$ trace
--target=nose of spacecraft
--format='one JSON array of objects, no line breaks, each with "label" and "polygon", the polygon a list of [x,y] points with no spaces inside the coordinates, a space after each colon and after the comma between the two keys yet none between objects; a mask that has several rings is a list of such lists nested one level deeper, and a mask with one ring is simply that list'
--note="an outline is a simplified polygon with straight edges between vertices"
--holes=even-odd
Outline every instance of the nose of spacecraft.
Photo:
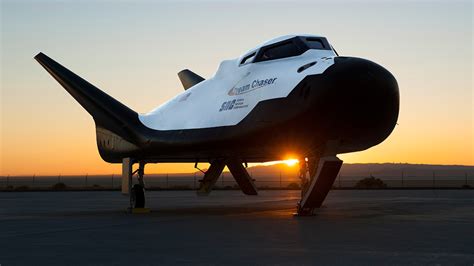
[{"label": "nose of spacecraft", "polygon": [[323,79],[327,90],[324,90],[326,95],[324,103],[319,103],[326,107],[325,108],[327,115],[331,120],[328,124],[347,140],[359,142],[365,142],[369,146],[375,145],[381,142],[390,135],[397,122],[399,110],[399,91],[397,81],[391,73],[380,65],[365,59],[350,57],[336,57],[334,64],[324,72]]}]

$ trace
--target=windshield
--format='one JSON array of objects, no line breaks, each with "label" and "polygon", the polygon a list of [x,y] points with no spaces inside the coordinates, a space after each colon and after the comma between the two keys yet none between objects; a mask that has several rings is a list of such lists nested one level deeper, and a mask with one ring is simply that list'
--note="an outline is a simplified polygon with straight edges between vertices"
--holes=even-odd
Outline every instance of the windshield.
[{"label": "windshield", "polygon": [[294,38],[289,40],[278,43],[270,45],[266,47],[263,47],[257,56],[255,62],[266,61],[285,58],[300,55],[307,49],[303,49],[295,43]]}]

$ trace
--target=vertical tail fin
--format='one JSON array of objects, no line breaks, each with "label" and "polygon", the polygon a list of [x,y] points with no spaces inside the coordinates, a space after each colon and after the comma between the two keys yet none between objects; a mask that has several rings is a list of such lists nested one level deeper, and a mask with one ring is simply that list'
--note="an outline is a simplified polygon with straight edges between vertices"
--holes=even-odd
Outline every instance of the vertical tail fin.
[{"label": "vertical tail fin", "polygon": [[183,70],[178,73],[178,76],[185,90],[186,90],[195,85],[205,80],[205,79],[193,72],[187,69]]}]

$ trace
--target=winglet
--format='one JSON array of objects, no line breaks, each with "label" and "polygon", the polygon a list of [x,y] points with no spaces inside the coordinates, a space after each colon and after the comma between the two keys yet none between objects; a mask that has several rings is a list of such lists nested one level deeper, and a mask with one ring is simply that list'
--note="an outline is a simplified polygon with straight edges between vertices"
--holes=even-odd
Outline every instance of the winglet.
[{"label": "winglet", "polygon": [[183,70],[178,73],[178,76],[185,90],[186,90],[195,85],[205,80],[205,79],[191,71],[187,69]]},{"label": "winglet", "polygon": [[138,118],[138,114],[104,92],[47,56],[43,53],[39,53],[34,57],[64,88],[73,98],[77,100],[82,107],[93,117],[96,124],[111,131],[128,140],[137,139],[138,134],[134,131],[136,125],[140,125]]}]

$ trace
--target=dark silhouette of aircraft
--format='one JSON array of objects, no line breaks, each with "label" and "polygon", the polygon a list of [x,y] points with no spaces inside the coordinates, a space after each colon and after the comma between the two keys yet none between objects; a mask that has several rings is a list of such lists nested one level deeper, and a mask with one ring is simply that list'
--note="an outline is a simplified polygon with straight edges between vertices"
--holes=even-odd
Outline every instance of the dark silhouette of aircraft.
[{"label": "dark silhouette of aircraft", "polygon": [[[205,79],[189,70],[184,70],[178,73],[185,90],[149,113],[139,114],[124,105],[42,53],[34,57],[92,116],[96,125],[97,143],[101,158],[110,163],[121,163],[123,169],[122,192],[131,195],[132,208],[144,207],[145,202],[143,177],[145,164],[150,163],[175,162],[210,163],[197,193],[205,195],[209,193],[226,165],[244,193],[248,195],[257,195],[257,190],[245,167],[246,163],[282,160],[288,154],[296,155],[299,159],[302,196],[297,208],[299,215],[312,214],[314,209],[320,207],[335,179],[342,164],[336,156],[341,153],[362,151],[380,143],[388,137],[396,125],[399,111],[399,92],[397,82],[393,75],[383,67],[366,59],[339,56],[325,37],[310,35],[291,35],[277,38],[260,45],[235,59],[223,61],[212,78]],[[132,186],[132,175],[138,173],[138,183]],[[133,173],[133,164],[138,164],[138,169]]]}]

